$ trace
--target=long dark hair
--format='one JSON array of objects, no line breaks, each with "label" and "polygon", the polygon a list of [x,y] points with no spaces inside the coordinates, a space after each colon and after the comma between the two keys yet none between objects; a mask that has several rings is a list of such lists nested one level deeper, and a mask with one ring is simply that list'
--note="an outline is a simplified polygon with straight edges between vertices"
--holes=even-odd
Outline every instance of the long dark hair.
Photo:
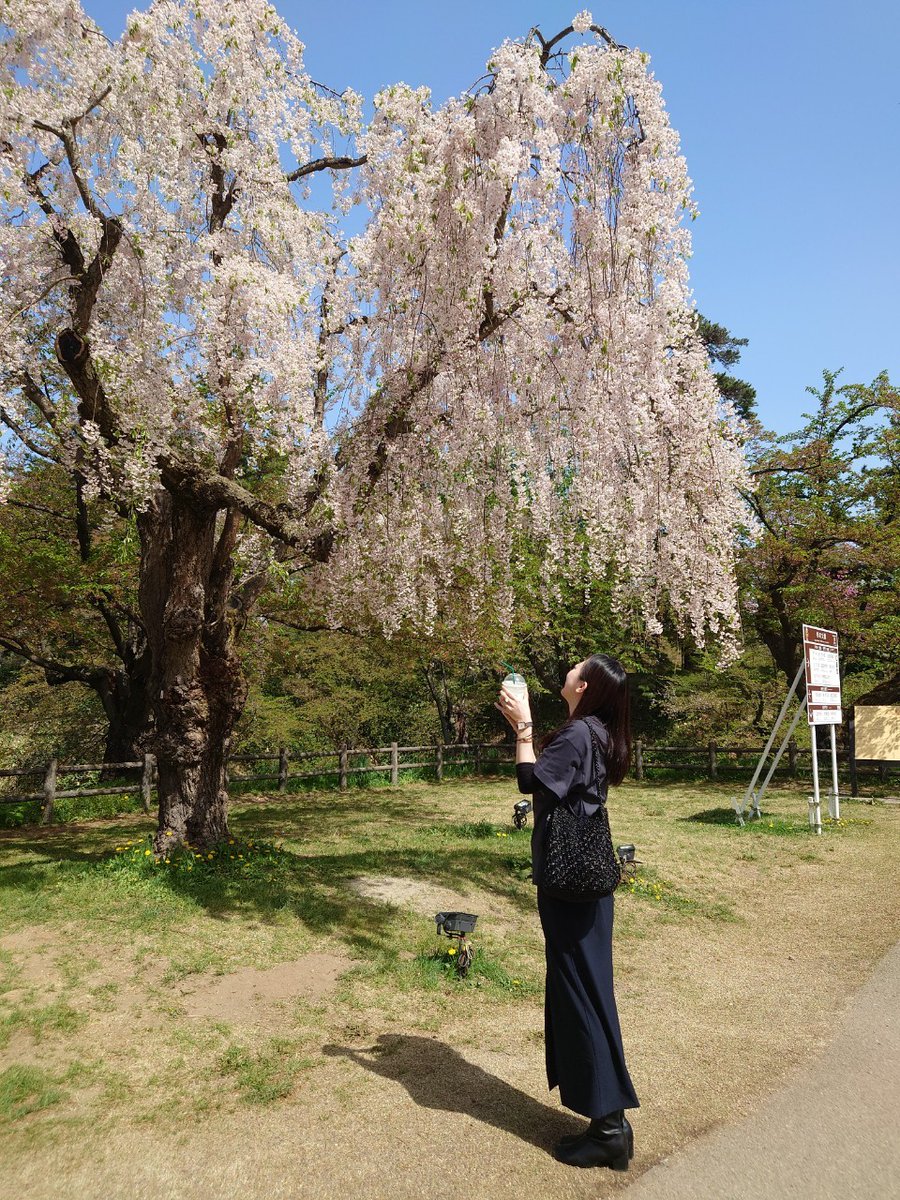
[{"label": "long dark hair", "polygon": [[595,654],[585,660],[580,673],[580,679],[587,684],[568,720],[541,742],[541,751],[575,720],[593,715],[604,724],[610,737],[606,755],[607,777],[612,785],[620,784],[629,770],[631,755],[630,698],[627,674],[619,661],[607,655]]}]

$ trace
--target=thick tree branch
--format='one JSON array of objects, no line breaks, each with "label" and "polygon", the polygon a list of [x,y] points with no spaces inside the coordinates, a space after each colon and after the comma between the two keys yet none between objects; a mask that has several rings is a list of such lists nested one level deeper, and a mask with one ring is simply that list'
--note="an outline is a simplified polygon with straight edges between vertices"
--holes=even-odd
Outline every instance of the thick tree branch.
[{"label": "thick tree branch", "polygon": [[8,498],[5,503],[10,507],[20,508],[27,511],[31,511],[68,523],[71,519],[69,515],[39,504],[30,503],[13,498]]},{"label": "thick tree branch", "polygon": [[290,505],[275,505],[257,497],[232,479],[205,471],[196,465],[182,460],[174,455],[167,455],[159,463],[163,485],[170,491],[209,511],[233,509],[278,540],[314,554],[316,546],[297,519]]},{"label": "thick tree branch", "polygon": [[25,396],[41,414],[51,429],[56,433],[56,413],[51,401],[44,390],[26,370],[22,378],[22,385]]},{"label": "thick tree branch", "polygon": [[55,346],[58,360],[68,376],[79,398],[79,416],[82,422],[90,421],[96,424],[107,446],[115,446],[120,438],[118,419],[96,372],[90,353],[89,341],[70,327],[57,334]]},{"label": "thick tree branch", "polygon": [[[541,56],[541,66],[545,68],[550,57],[553,49],[559,42],[575,32],[574,27],[570,25],[549,40],[544,38],[536,26],[532,28],[529,36],[535,36],[540,43],[542,49]],[[624,50],[628,47],[615,42],[609,33],[604,27],[592,24],[590,27],[590,31],[600,36],[612,49]]]},{"label": "thick tree branch", "polygon": [[35,650],[22,640],[6,635],[0,635],[0,646],[44,670],[47,675],[48,682],[60,683],[67,682],[79,682],[96,688],[100,675],[107,674],[106,668],[65,663],[49,658]]},{"label": "thick tree branch", "polygon": [[367,162],[367,155],[356,158],[346,156],[332,157],[325,157],[313,160],[297,168],[286,176],[287,182],[294,182],[309,175],[326,169],[341,170],[351,169],[363,165]]},{"label": "thick tree branch", "polygon": [[61,459],[46,448],[39,446],[11,416],[4,407],[0,405],[0,421],[8,427],[29,451],[38,457],[57,464],[61,464]]}]

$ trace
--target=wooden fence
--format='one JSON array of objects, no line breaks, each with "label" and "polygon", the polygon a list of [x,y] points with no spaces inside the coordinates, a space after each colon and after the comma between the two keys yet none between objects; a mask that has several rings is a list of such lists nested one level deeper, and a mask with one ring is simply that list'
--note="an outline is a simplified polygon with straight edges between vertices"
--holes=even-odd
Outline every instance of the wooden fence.
[{"label": "wooden fence", "polygon": [[[151,810],[151,796],[156,777],[156,761],[152,754],[146,753],[140,761],[111,763],[71,764],[62,765],[55,756],[43,767],[12,770],[0,768],[0,778],[23,778],[42,777],[42,790],[37,792],[0,796],[0,803],[12,804],[38,801],[42,803],[42,824],[48,824],[52,819],[56,799],[120,794],[140,795],[144,811],[149,814]],[[93,787],[60,789],[57,782],[61,776],[141,769],[140,784],[121,785],[105,784]]]},{"label": "wooden fence", "polygon": [[[277,753],[231,756],[225,778],[231,787],[263,783],[275,785],[268,789],[285,795],[293,783],[337,779],[339,790],[347,790],[351,780],[382,774],[389,777],[391,785],[398,785],[402,771],[429,770],[440,783],[446,770],[481,775],[514,764],[514,748],[509,744],[484,743],[404,746],[392,742],[391,746],[352,750],[293,752],[282,746]],[[109,795],[140,795],[144,811],[149,814],[156,777],[155,757],[148,753],[139,761],[116,763],[61,764],[56,757],[44,766],[0,771],[0,778],[41,778],[41,790],[0,796],[0,804],[42,803],[42,824],[52,821],[57,799]],[[759,746],[721,746],[711,741],[705,746],[655,746],[636,739],[633,749],[632,772],[637,781],[672,772],[718,780],[724,778],[749,777],[761,751]],[[844,751],[838,753],[839,764],[848,765],[851,795],[859,795],[858,782],[862,772],[883,782],[900,770],[896,764],[859,765]],[[119,785],[98,783],[94,786],[59,788],[59,781],[81,774],[140,771],[140,782]],[[801,749],[792,741],[777,771],[780,776],[796,777],[811,770],[811,749]],[[234,769],[250,765],[263,768],[249,774]]]}]

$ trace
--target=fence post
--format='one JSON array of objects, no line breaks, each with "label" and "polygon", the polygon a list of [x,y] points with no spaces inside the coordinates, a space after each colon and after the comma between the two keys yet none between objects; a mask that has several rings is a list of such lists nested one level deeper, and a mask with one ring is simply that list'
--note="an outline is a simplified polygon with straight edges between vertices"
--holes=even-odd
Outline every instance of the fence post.
[{"label": "fence post", "polygon": [[41,825],[48,825],[53,817],[56,792],[58,759],[53,756],[48,765],[45,773],[43,785],[44,797],[44,804]]},{"label": "fence post", "polygon": [[391,771],[391,786],[397,786],[399,781],[399,770],[398,743],[392,741],[391,746],[391,757],[390,761]]},{"label": "fence post", "polygon": [[441,782],[443,777],[443,752],[444,748],[442,743],[439,743],[437,747],[436,770],[436,777],[438,782]]},{"label": "fence post", "polygon": [[345,748],[340,750],[339,755],[339,787],[341,791],[346,791],[348,786],[348,752]]},{"label": "fence post", "polygon": [[795,739],[792,737],[789,741],[788,747],[789,767],[789,772],[791,777],[796,777],[797,773],[797,765],[798,751]]},{"label": "fence post", "polygon": [[635,762],[635,773],[637,781],[642,781],[644,777],[643,750],[642,739],[637,739],[634,744]]},{"label": "fence post", "polygon": [[143,765],[141,783],[141,797],[144,813],[150,815],[150,802],[151,792],[155,774],[156,759],[152,753],[145,752],[143,756]]},{"label": "fence post", "polygon": [[849,772],[851,788],[851,795],[855,797],[859,795],[858,772],[856,758],[855,727],[855,707],[850,712],[848,723],[848,734],[847,741]]},{"label": "fence post", "polygon": [[474,743],[473,747],[474,755],[474,772],[477,776],[481,774],[481,743]]},{"label": "fence post", "polygon": [[279,749],[278,787],[279,793],[284,793],[287,791],[289,750],[282,745]]},{"label": "fence post", "polygon": [[708,746],[710,778],[714,781],[717,779],[717,745],[715,741],[710,741]]}]

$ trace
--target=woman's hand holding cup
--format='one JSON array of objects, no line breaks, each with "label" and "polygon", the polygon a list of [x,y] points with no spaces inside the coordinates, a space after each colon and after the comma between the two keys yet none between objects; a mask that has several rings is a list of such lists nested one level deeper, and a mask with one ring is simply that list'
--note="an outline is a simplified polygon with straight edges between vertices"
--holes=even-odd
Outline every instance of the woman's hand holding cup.
[{"label": "woman's hand holding cup", "polygon": [[498,701],[495,705],[515,731],[519,722],[531,722],[530,702],[527,695],[523,698],[509,690],[502,684]]}]

